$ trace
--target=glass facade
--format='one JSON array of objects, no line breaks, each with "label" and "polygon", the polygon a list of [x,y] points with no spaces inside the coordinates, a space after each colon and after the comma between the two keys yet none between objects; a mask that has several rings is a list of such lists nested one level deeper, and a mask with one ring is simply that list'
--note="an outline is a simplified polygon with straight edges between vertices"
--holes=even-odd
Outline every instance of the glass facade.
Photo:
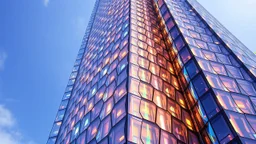
[{"label": "glass facade", "polygon": [[132,143],[151,144],[180,144],[184,143],[193,144],[243,143],[250,144],[256,143],[256,88],[255,82],[256,70],[255,55],[228,31],[195,0],[97,0],[72,72],[49,137],[47,144],[92,144],[96,143],[105,144]]}]

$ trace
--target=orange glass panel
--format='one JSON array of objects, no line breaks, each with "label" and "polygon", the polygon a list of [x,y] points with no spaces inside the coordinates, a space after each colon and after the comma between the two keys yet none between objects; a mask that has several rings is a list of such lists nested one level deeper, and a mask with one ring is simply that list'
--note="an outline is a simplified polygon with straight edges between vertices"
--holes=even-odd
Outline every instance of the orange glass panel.
[{"label": "orange glass panel", "polygon": [[164,108],[162,109],[166,109],[166,96],[162,93],[156,90],[154,92],[154,96],[153,100],[155,104],[159,107]]},{"label": "orange glass panel", "polygon": [[140,68],[138,72],[139,77],[142,81],[150,83],[150,76],[151,76],[150,72],[141,68]]},{"label": "orange glass panel", "polygon": [[152,100],[153,94],[153,88],[151,86],[144,83],[140,83],[139,86],[139,92],[142,97],[148,99],[148,100]]},{"label": "orange glass panel", "polygon": [[138,60],[138,64],[142,67],[146,69],[148,69],[149,65],[149,61],[148,60],[141,57],[139,57]]},{"label": "orange glass panel", "polygon": [[163,86],[162,82],[163,83],[161,79],[158,77],[154,75],[152,75],[151,84],[152,86],[158,90],[162,91],[162,84]]},{"label": "orange glass panel", "polygon": [[154,74],[158,76],[159,74],[160,67],[157,65],[153,63],[150,63],[150,65],[149,70]]},{"label": "orange glass panel", "polygon": [[167,131],[171,133],[171,115],[167,112],[159,108],[157,110],[157,121],[156,123],[158,124],[160,128]]},{"label": "orange glass panel", "polygon": [[167,103],[168,101],[168,111],[175,117],[179,119],[181,118],[181,109],[179,105],[170,99],[168,99]]},{"label": "orange glass panel", "polygon": [[166,70],[162,68],[161,67],[160,73],[160,77],[164,80],[168,82],[172,81],[171,80],[170,73]]},{"label": "orange glass panel", "polygon": [[153,103],[142,100],[141,101],[140,108],[140,112],[143,118],[150,121],[155,122],[156,108],[155,104]]}]

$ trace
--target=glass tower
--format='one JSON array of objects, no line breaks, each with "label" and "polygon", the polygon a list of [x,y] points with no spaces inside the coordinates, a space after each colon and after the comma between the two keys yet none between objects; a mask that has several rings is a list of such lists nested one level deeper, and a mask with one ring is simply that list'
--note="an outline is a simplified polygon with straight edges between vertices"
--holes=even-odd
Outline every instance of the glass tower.
[{"label": "glass tower", "polygon": [[49,137],[47,144],[120,144],[127,143],[132,144],[136,143],[143,144],[199,144],[238,143],[252,144],[256,143],[256,87],[255,83],[256,77],[256,56],[226,29],[195,0],[97,0],[72,72]]}]

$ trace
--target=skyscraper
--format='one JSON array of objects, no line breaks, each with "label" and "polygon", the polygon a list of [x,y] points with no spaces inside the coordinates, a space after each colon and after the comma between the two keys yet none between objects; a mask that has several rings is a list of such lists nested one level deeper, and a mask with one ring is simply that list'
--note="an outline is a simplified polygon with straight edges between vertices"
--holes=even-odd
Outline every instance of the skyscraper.
[{"label": "skyscraper", "polygon": [[125,143],[164,144],[185,143],[192,144],[205,143],[242,143],[251,144],[256,143],[256,92],[255,88],[256,68],[256,56],[226,29],[195,0],[97,0],[72,72],[52,129],[47,144],[80,144],[89,143],[112,144]]}]

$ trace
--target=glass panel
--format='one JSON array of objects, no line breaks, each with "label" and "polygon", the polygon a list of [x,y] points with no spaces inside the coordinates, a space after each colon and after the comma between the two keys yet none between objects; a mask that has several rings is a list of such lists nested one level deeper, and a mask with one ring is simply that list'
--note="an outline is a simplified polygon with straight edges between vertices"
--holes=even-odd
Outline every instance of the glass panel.
[{"label": "glass panel", "polygon": [[80,123],[81,122],[77,123],[74,127],[72,131],[71,137],[71,141],[75,139],[75,137],[76,139],[79,134],[80,130]]},{"label": "glass panel", "polygon": [[165,81],[170,82],[171,80],[170,73],[166,70],[162,68],[161,67],[160,73],[160,77]]},{"label": "glass panel", "polygon": [[227,141],[229,141],[233,139],[233,136],[228,126],[226,121],[224,119],[222,115],[220,115],[213,120],[212,121],[212,126],[215,132],[218,139],[218,140],[222,142],[222,139],[224,142],[226,138],[230,140]]},{"label": "glass panel", "polygon": [[87,144],[89,142],[94,138],[95,138],[96,135],[98,131],[98,127],[100,123],[100,121],[101,120],[97,119],[93,122],[92,123],[88,128],[87,133]]},{"label": "glass panel", "polygon": [[110,135],[109,140],[111,144],[121,144],[126,142],[125,134],[124,132],[125,122],[124,120],[119,123],[118,124],[112,131]]},{"label": "glass panel", "polygon": [[139,68],[138,74],[140,79],[145,82],[150,83],[150,79],[151,75],[150,72],[141,68]]},{"label": "glass panel", "polygon": [[140,111],[139,112],[140,106],[140,101],[141,99],[140,98],[133,95],[129,95],[129,101],[128,108],[129,106],[128,110],[129,108],[129,114],[132,114],[133,115],[141,118]]},{"label": "glass panel", "polygon": [[120,103],[115,104],[115,106],[112,112],[112,125],[114,125],[120,121],[126,114],[125,105],[126,105],[126,101],[125,100],[127,99],[124,99],[119,102]]},{"label": "glass panel", "polygon": [[199,144],[198,138],[196,134],[192,133],[190,130],[188,133],[189,137],[188,142],[189,140],[189,144]]},{"label": "glass panel", "polygon": [[199,96],[203,95],[207,90],[208,92],[208,88],[204,80],[200,74],[199,76],[198,76],[193,80],[193,84],[195,88],[197,93]]},{"label": "glass panel", "polygon": [[186,65],[186,69],[191,79],[192,78],[199,72],[199,71],[195,63],[193,62],[195,61],[191,61]]},{"label": "glass panel", "polygon": [[178,91],[176,91],[176,99],[179,104],[184,108],[186,109],[186,105],[185,100],[182,94]]},{"label": "glass panel", "polygon": [[60,127],[62,123],[63,122],[56,122],[58,123],[54,123],[52,130],[50,134],[50,137],[57,136],[59,132]]},{"label": "glass panel", "polygon": [[256,139],[256,135],[255,133],[248,122],[244,116],[244,115],[232,112],[227,112],[227,114],[231,123],[233,126],[233,127],[238,134],[239,135],[243,137],[251,138],[252,139]]},{"label": "glass panel", "polygon": [[152,100],[153,94],[153,88],[149,85],[141,82],[139,85],[139,92],[142,97],[148,99],[148,100]]},{"label": "glass panel", "polygon": [[187,48],[183,48],[180,52],[180,56],[183,62],[184,63],[185,63],[192,58],[191,57],[191,56]]},{"label": "glass panel", "polygon": [[222,65],[218,63],[212,62],[210,63],[213,69],[217,74],[226,75],[227,75],[226,70],[225,72],[225,67]]},{"label": "glass panel", "polygon": [[101,99],[101,101],[97,103],[91,111],[91,121],[92,121],[99,116],[101,110],[103,105],[103,101]]},{"label": "glass panel", "polygon": [[235,81],[236,80],[226,77],[224,77],[220,76],[220,78],[225,87],[230,91],[233,92],[239,93],[239,90]]},{"label": "glass panel", "polygon": [[243,79],[242,75],[239,69],[235,67],[227,65],[226,64],[227,71],[228,71],[230,76],[234,78],[238,78]]},{"label": "glass panel", "polygon": [[101,120],[105,118],[109,113],[110,115],[110,111],[111,112],[114,105],[114,101],[112,96],[107,102],[105,102],[102,110],[100,116]]},{"label": "glass panel", "polygon": [[138,88],[140,84],[139,81],[140,80],[132,79],[131,77],[129,87],[129,92],[135,95],[140,96],[139,91],[138,93]]},{"label": "glass panel", "polygon": [[209,122],[206,128],[208,134],[210,139],[211,140],[213,144],[218,144],[219,143],[216,137],[214,132],[210,123]]},{"label": "glass panel", "polygon": [[140,139],[141,129],[142,120],[131,116],[129,116],[128,119],[128,127],[129,125],[128,132],[128,141],[129,141],[136,143],[142,143]]},{"label": "glass panel", "polygon": [[161,91],[162,91],[162,81],[159,77],[152,75],[151,84],[153,87]]},{"label": "glass panel", "polygon": [[150,121],[154,122],[155,120],[156,107],[154,103],[149,102],[142,100],[141,101],[140,108],[140,112],[143,118]]},{"label": "glass panel", "polygon": [[175,98],[175,91],[174,87],[169,84],[165,82],[164,81],[163,90],[166,95],[174,100]]},{"label": "glass panel", "polygon": [[111,128],[111,120],[110,116],[107,116],[101,123],[98,129],[98,132],[96,138],[97,142],[101,141],[105,136],[107,136]]},{"label": "glass panel", "polygon": [[153,63],[150,63],[150,65],[149,69],[153,74],[158,75],[159,75],[160,68],[159,67],[159,66]]},{"label": "glass panel", "polygon": [[160,144],[176,144],[177,142],[176,138],[169,133],[162,130],[161,131],[160,138],[161,136]]},{"label": "glass panel", "polygon": [[204,97],[203,97],[201,101],[206,113],[209,118],[213,117],[215,114],[219,112],[219,109],[214,99],[213,98],[211,93],[206,94]]},{"label": "glass panel", "polygon": [[223,108],[229,110],[239,112],[241,112],[239,108],[238,108],[230,95],[230,93],[222,91],[217,91],[216,89],[215,93],[219,102]]},{"label": "glass panel", "polygon": [[81,126],[83,128],[80,130],[84,130],[87,129],[90,124],[90,113],[89,113],[83,118]]},{"label": "glass panel", "polygon": [[151,123],[143,121],[141,133],[141,138],[144,144],[155,144],[159,143],[159,128],[155,125],[154,125]]},{"label": "glass panel", "polygon": [[199,65],[202,69],[203,70],[209,72],[214,73],[214,72],[209,62],[210,61],[208,61],[201,59],[197,58],[197,61]]},{"label": "glass panel", "polygon": [[[246,118],[253,129],[255,132],[256,130],[256,116],[254,115],[246,115]],[[255,136],[255,135],[254,134],[254,136]]]},{"label": "glass panel", "polygon": [[167,131],[171,133],[171,115],[165,111],[159,108],[157,110],[157,120],[156,122],[160,128]]},{"label": "glass panel", "polygon": [[154,96],[153,100],[155,104],[159,107],[164,108],[162,109],[166,109],[166,96],[162,93],[156,90],[154,92]]},{"label": "glass panel", "polygon": [[189,113],[182,109],[182,120],[186,125],[189,129],[194,130],[193,126],[192,122],[193,123]]},{"label": "glass panel", "polygon": [[185,143],[187,143],[187,129],[184,124],[174,119],[173,120],[173,133],[177,138]]},{"label": "glass panel", "polygon": [[115,99],[116,104],[123,96],[127,94],[126,87],[127,81],[124,81],[115,91],[114,97]]},{"label": "glass panel", "polygon": [[244,80],[237,80],[238,83],[242,92],[247,95],[256,96],[256,91],[252,84],[252,83],[249,82]]},{"label": "glass panel", "polygon": [[170,99],[168,99],[168,111],[175,117],[179,119],[181,118],[181,109],[179,105]]},{"label": "glass panel", "polygon": [[255,112],[248,97],[246,96],[241,95],[237,94],[231,94],[231,95],[233,98],[235,102],[238,107],[239,108],[245,113],[251,114],[255,114]]},{"label": "glass panel", "polygon": [[214,74],[206,73],[205,74],[205,75],[207,79],[207,80],[212,87],[218,89],[222,90],[226,90],[222,84],[218,76]]},{"label": "glass panel", "polygon": [[131,64],[130,63],[129,74],[129,75],[135,78],[139,79],[138,75],[138,71],[139,67],[135,65]]},{"label": "glass panel", "polygon": [[65,110],[60,110],[59,112],[58,110],[57,116],[55,120],[55,121],[59,121],[63,119],[64,118]]}]

